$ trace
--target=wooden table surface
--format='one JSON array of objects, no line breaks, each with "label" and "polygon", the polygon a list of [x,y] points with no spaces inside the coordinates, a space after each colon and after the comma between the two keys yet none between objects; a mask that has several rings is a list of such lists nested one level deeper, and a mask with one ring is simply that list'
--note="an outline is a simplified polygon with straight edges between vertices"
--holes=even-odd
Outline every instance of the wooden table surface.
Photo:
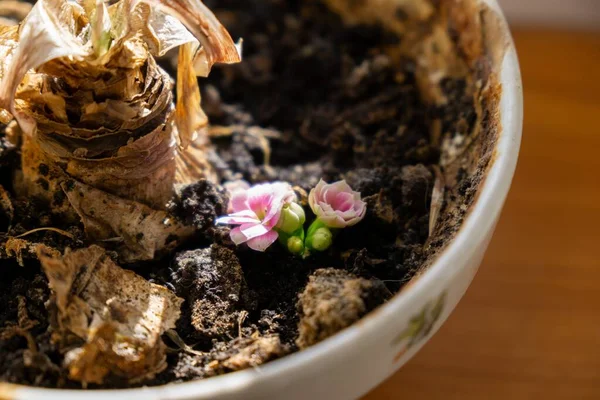
[{"label": "wooden table surface", "polygon": [[481,268],[470,289],[448,321],[419,354],[387,382],[367,396],[364,400],[405,399],[449,400],[518,399],[600,399],[600,34],[533,31],[518,31],[514,34],[521,62],[525,95],[525,123],[521,155],[513,186],[495,235]]}]

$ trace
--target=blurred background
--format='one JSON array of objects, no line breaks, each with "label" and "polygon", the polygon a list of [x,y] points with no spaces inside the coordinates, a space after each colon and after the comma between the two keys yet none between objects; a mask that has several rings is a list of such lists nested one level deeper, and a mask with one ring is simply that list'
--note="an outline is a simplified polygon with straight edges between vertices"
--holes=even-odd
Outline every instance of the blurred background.
[{"label": "blurred background", "polygon": [[511,399],[600,399],[600,208],[600,0],[499,0],[510,22],[520,59],[524,85],[525,117],[521,156],[510,195],[489,250],[478,274],[464,298],[447,322],[422,351],[392,378],[363,400],[404,399],[450,400]]},{"label": "blurred background", "polygon": [[597,0],[498,0],[504,10],[506,15],[510,22],[514,27],[562,28],[566,29],[583,30],[587,29],[600,31],[600,2]]}]

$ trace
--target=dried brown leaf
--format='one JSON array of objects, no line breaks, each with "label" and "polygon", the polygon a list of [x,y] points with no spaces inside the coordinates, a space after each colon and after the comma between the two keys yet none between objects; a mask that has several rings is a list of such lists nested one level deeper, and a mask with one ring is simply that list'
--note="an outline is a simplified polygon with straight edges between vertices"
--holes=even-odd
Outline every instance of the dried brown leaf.
[{"label": "dried brown leaf", "polygon": [[197,76],[208,76],[213,65],[217,63],[222,63],[229,64],[241,62],[241,51],[236,45],[227,31],[221,24],[213,13],[203,4],[201,0],[132,0],[132,8],[139,3],[146,3],[175,17],[184,24],[187,29],[199,40],[203,47],[197,51],[194,61]]},{"label": "dried brown leaf", "polygon": [[[12,59],[13,54],[18,45],[18,26],[0,26],[0,81],[3,81],[8,67]],[[13,118],[8,109],[10,107],[5,107],[0,103],[0,123],[8,124]]]},{"label": "dried brown leaf", "polygon": [[436,177],[432,193],[430,210],[429,227],[429,235],[432,235],[436,226],[440,213],[443,207],[445,194],[445,179],[444,175],[438,166],[434,166],[434,171]]},{"label": "dried brown leaf", "polygon": [[131,262],[154,259],[159,250],[168,251],[176,247],[182,239],[189,237],[194,231],[193,227],[188,227],[170,217],[165,211],[155,210],[138,202],[126,200],[78,182],[73,181],[62,185],[69,201],[81,218],[87,234],[90,239],[99,241],[118,237],[124,242],[119,249],[120,260],[124,262]]},{"label": "dried brown leaf", "polygon": [[111,18],[117,26],[127,24],[129,32],[134,32],[141,31],[148,46],[150,53],[155,56],[162,57],[170,50],[180,46],[186,43],[198,43],[197,39],[193,36],[177,18],[162,11],[160,9],[152,8],[149,4],[143,3],[138,4],[130,13],[130,15],[126,20],[119,15],[118,7],[121,14],[126,7],[131,11],[131,5],[123,0],[112,7],[116,9]]},{"label": "dried brown leaf", "polygon": [[176,159],[176,168],[175,181],[176,185],[187,185],[192,184],[200,180],[205,179],[212,182],[217,182],[218,179],[216,171],[213,169],[208,157],[212,149],[200,140],[193,142],[184,150],[180,150]]},{"label": "dried brown leaf", "polygon": [[198,138],[198,133],[208,125],[208,118],[200,106],[201,100],[200,91],[197,79],[192,66],[192,43],[187,43],[179,48],[179,55],[177,77],[177,101],[175,113],[175,122],[178,130],[180,142],[180,147],[186,148]]},{"label": "dried brown leaf", "polygon": [[124,270],[114,263],[101,247],[92,246],[85,249],[73,251],[67,250],[64,255],[48,254],[42,246],[37,252],[53,293],[51,301],[56,311],[53,328],[59,339],[66,339],[73,334],[86,342],[83,346],[69,351],[65,359],[71,378],[86,383],[101,383],[109,373],[134,381],[150,378],[166,367],[165,354],[166,347],[160,336],[166,331],[173,328],[180,314],[180,307],[183,301],[165,288],[151,283],[131,271]]},{"label": "dried brown leaf", "polygon": [[[37,249],[41,244],[28,241],[24,239],[9,237],[3,245],[3,249],[0,252],[0,258],[16,259],[19,265],[23,267],[25,266],[25,259],[33,258],[37,258]],[[57,250],[47,248],[48,250],[57,253]]]},{"label": "dried brown leaf", "polygon": [[[69,56],[76,58],[85,56],[89,54],[89,48],[85,46],[77,36],[73,24],[67,23],[75,20],[73,6],[65,0],[41,0],[36,3],[27,17],[20,26],[18,33],[18,45],[12,52],[12,57],[1,78],[0,85],[0,108],[10,110],[14,115],[14,96],[17,88],[29,70],[37,67],[51,60],[62,57]],[[18,118],[22,129],[30,133],[34,126],[29,118],[19,113]]]},{"label": "dried brown leaf", "polygon": [[280,340],[279,336],[273,334],[272,336],[258,337],[250,344],[242,349],[236,354],[221,362],[221,366],[232,371],[236,371],[256,367],[270,360],[284,355],[286,351]]}]

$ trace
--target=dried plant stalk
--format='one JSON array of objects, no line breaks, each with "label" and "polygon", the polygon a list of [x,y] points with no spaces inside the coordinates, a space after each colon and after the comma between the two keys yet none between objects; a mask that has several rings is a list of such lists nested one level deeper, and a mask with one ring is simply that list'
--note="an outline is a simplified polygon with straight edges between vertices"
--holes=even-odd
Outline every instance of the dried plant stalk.
[{"label": "dried plant stalk", "polygon": [[434,186],[432,191],[430,211],[429,222],[429,236],[431,237],[434,233],[438,220],[440,214],[443,207],[445,194],[445,178],[443,173],[439,167],[435,165],[434,169],[435,175],[435,181]]},{"label": "dried plant stalk", "polygon": [[[6,123],[14,116],[22,131],[22,173],[16,185],[20,195],[37,197],[46,201],[53,211],[70,220],[82,219],[90,236],[105,230],[101,236],[123,237],[123,232],[113,229],[115,216],[104,207],[103,217],[95,216],[95,227],[91,227],[67,191],[76,185],[89,188],[81,191],[77,204],[133,204],[132,209],[147,207],[154,213],[162,213],[178,185],[204,178],[215,179],[214,173],[205,155],[209,143],[205,130],[207,119],[200,106],[200,95],[196,75],[208,75],[213,64],[240,62],[239,50],[227,32],[200,0],[121,0],[109,6],[102,0],[39,0],[19,27],[0,27],[0,121]],[[174,106],[172,80],[153,59],[180,45],[177,102]],[[157,218],[149,218],[145,227],[154,237],[163,237],[165,230],[181,238],[190,232],[185,226],[176,232]],[[128,261],[151,259],[164,245],[153,243],[144,248],[132,251],[124,246]],[[140,216],[116,206],[114,212],[120,212],[121,225],[130,225]]]}]

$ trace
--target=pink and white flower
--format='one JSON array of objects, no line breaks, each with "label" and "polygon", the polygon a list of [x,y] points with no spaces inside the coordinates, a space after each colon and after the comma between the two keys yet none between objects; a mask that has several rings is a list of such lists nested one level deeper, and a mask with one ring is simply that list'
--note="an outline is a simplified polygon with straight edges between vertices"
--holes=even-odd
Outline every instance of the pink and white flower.
[{"label": "pink and white flower", "polygon": [[277,182],[253,186],[246,190],[237,190],[232,193],[231,206],[231,214],[217,220],[217,224],[240,225],[231,230],[230,237],[237,246],[245,243],[254,250],[263,252],[278,239],[279,235],[275,228],[280,218],[283,206],[296,201],[297,197],[289,183]]},{"label": "pink and white flower", "polygon": [[249,190],[251,186],[249,183],[244,180],[236,180],[234,181],[229,181],[223,184],[223,186],[227,192],[229,196],[229,200],[227,212],[229,214],[234,213],[231,199],[233,199],[239,192],[243,192]]},{"label": "pink and white flower", "polygon": [[309,193],[309,205],[319,220],[325,225],[330,228],[344,228],[352,226],[358,223],[364,218],[366,211],[366,203],[362,201],[360,193],[353,191],[349,185],[344,180],[329,184],[321,180],[315,188]]}]

